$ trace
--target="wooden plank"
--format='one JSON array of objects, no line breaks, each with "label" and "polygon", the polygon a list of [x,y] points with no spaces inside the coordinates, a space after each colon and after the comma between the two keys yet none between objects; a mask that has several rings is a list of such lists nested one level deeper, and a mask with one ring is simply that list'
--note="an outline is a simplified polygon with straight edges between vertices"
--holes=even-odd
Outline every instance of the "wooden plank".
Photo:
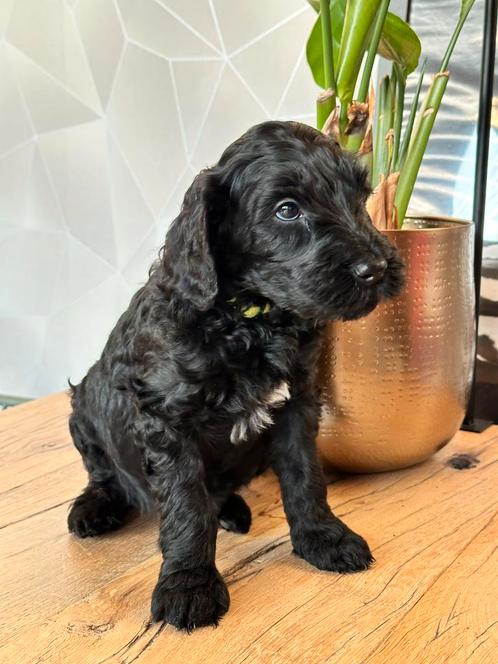
[{"label": "wooden plank", "polygon": [[[0,661],[5,664],[60,661],[95,664],[102,662],[193,662],[243,664],[266,662],[341,662],[377,664],[388,661],[418,662],[494,662],[498,651],[497,555],[498,515],[498,426],[479,435],[460,433],[450,445],[425,464],[395,473],[335,479],[329,490],[329,501],[346,521],[368,539],[378,560],[372,571],[345,577],[319,571],[293,556],[276,481],[270,473],[254,481],[244,493],[253,511],[254,524],[248,536],[220,533],[217,562],[230,587],[232,607],[217,630],[203,629],[189,636],[176,633],[172,628],[149,624],[149,600],[159,567],[154,519],[130,524],[126,529],[97,540],[77,541],[65,532],[66,504],[57,506],[56,476],[61,475],[61,498],[80,487],[82,476],[75,451],[68,447],[68,455],[57,472],[57,460],[49,454],[49,477],[53,476],[54,488],[43,490],[42,474],[26,461],[26,450],[37,456],[41,431],[69,445],[63,422],[67,414],[67,399],[56,396],[30,414],[34,434],[25,425],[19,430],[19,462],[28,478],[17,498],[29,504],[30,486],[40,493],[28,508],[12,502],[0,514],[17,518],[1,531],[0,555],[3,574],[0,614],[4,646],[0,649]],[[446,464],[454,452],[472,452],[481,458],[477,467],[459,472]],[[13,461],[7,472],[16,472],[15,439],[7,443]],[[15,409],[9,412],[10,427],[16,427]],[[25,421],[27,404],[18,415]],[[70,459],[71,474],[63,465]]]},{"label": "wooden plank", "polygon": [[[42,476],[53,470],[57,470],[76,458],[69,436],[67,421],[70,407],[68,395],[64,394],[57,394],[11,408],[0,412],[0,452],[5,471],[0,473],[0,505],[11,491],[35,478]],[[59,473],[59,481],[68,475]]]}]

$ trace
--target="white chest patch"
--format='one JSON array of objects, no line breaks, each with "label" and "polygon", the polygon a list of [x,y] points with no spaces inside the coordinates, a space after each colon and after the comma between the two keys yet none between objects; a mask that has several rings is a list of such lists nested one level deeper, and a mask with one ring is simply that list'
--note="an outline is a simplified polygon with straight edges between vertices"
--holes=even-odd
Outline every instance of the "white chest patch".
[{"label": "white chest patch", "polygon": [[259,405],[251,412],[237,421],[232,428],[230,438],[231,443],[235,445],[245,442],[250,434],[256,434],[273,424],[271,409],[281,407],[290,397],[288,382],[284,381],[266,396],[260,405]]}]

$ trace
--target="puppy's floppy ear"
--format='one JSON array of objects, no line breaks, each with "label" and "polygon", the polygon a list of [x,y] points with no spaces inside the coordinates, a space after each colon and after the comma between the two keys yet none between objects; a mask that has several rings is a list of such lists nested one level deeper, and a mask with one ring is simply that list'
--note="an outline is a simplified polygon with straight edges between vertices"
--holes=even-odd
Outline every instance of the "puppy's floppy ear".
[{"label": "puppy's floppy ear", "polygon": [[205,170],[198,174],[185,195],[180,214],[173,222],[167,234],[163,258],[165,268],[171,279],[171,284],[177,296],[188,301],[197,309],[204,311],[211,307],[218,292],[217,274],[210,244],[210,225],[213,220],[209,218],[220,213],[217,201],[219,194],[215,176],[211,170]]}]

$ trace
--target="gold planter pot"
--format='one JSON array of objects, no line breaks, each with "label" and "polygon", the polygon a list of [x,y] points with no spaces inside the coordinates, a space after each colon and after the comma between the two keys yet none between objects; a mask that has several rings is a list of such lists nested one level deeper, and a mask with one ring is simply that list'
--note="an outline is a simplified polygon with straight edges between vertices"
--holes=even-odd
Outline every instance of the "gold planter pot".
[{"label": "gold planter pot", "polygon": [[469,222],[437,217],[407,218],[403,230],[384,231],[398,248],[406,265],[406,284],[401,294],[393,300],[382,303],[368,316],[360,320],[329,325],[322,358],[323,411],[317,443],[325,465],[351,472],[374,472],[402,468],[422,461],[444,446],[455,434],[463,421],[472,378],[474,345],[473,225]]}]

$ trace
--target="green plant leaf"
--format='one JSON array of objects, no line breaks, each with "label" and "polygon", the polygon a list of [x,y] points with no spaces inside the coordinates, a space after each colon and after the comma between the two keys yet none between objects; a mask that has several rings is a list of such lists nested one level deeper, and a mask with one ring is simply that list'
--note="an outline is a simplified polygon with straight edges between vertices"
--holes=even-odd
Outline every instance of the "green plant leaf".
[{"label": "green plant leaf", "polygon": [[308,2],[314,10],[318,13],[320,10],[320,4],[319,0],[308,0]]},{"label": "green plant leaf", "polygon": [[384,58],[398,63],[401,67],[405,77],[415,70],[418,65],[421,51],[421,44],[417,35],[411,27],[406,22],[396,15],[388,12],[386,18],[378,49],[378,53]]},{"label": "green plant leaf", "polygon": [[[313,27],[307,42],[306,51],[307,60],[313,75],[315,81],[320,87],[325,88],[325,78],[323,66],[322,33],[322,29],[320,17],[319,16]],[[337,72],[340,44],[346,6],[346,0],[331,0],[330,6],[332,27],[334,68]],[[319,0],[316,4],[319,6]]]}]

